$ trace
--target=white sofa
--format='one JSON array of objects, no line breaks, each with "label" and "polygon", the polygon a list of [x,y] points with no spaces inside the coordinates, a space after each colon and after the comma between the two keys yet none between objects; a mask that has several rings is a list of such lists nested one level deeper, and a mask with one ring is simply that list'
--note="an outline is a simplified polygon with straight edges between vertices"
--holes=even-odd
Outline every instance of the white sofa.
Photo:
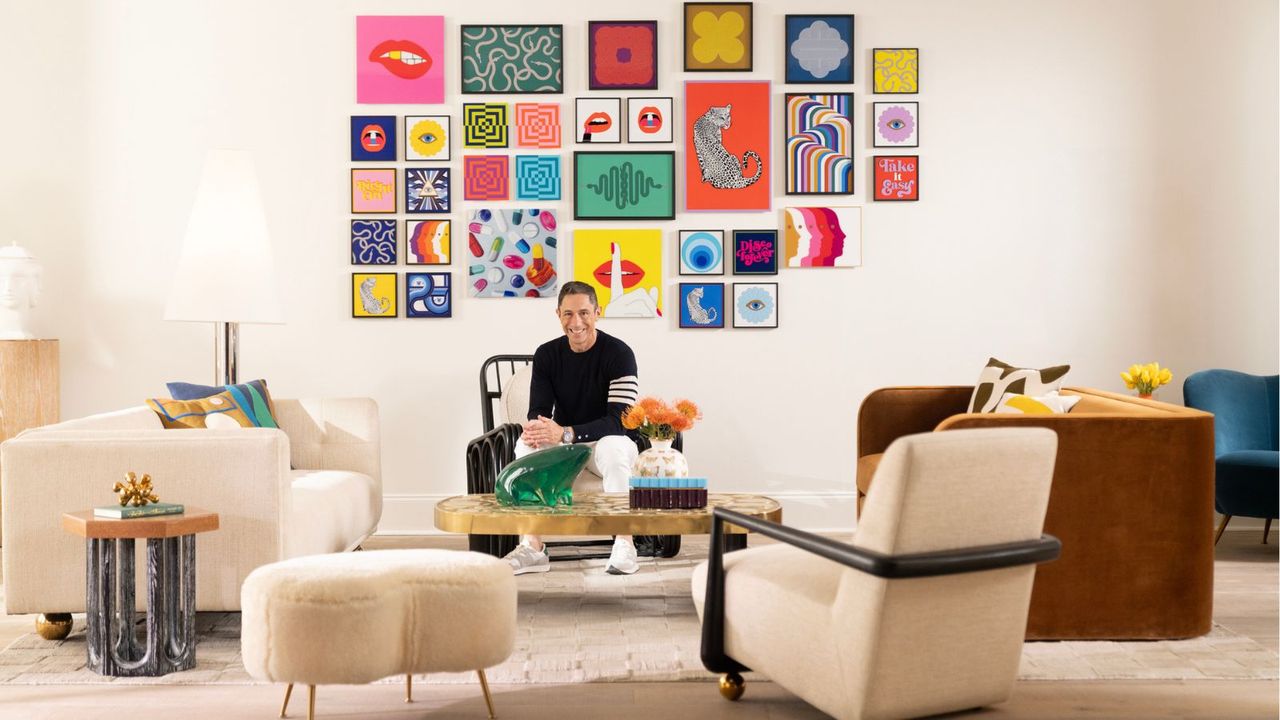
[{"label": "white sofa", "polygon": [[[376,530],[382,511],[379,426],[376,402],[367,398],[340,399],[274,400],[279,429],[253,428],[229,430],[163,429],[157,415],[145,405],[28,430],[0,445],[0,503],[2,507],[4,603],[9,614],[83,612],[85,605],[85,541],[60,529],[61,513],[115,503],[112,485],[130,471],[150,474],[159,499],[218,512],[221,529],[197,536],[197,610],[239,611],[241,583],[252,569],[291,557],[352,550]],[[144,588],[145,556],[138,556],[139,588]],[[136,543],[140,554],[146,543]]]}]

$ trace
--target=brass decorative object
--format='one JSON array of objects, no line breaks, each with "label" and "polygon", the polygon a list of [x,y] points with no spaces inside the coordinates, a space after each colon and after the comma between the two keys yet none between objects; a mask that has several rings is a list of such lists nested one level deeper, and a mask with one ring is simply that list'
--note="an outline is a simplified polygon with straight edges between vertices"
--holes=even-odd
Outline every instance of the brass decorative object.
[{"label": "brass decorative object", "polygon": [[45,640],[60,640],[69,636],[73,625],[71,613],[50,613],[38,615],[35,621],[36,633]]},{"label": "brass decorative object", "polygon": [[721,676],[719,680],[719,690],[721,695],[729,701],[736,701],[741,698],[745,690],[745,682],[741,675],[737,673],[729,673]]},{"label": "brass decorative object", "polygon": [[131,471],[126,473],[124,482],[116,482],[113,487],[113,492],[120,494],[119,503],[122,507],[131,504],[135,507],[140,507],[152,503],[160,502],[158,496],[154,493],[149,474],[143,474],[141,481],[137,478],[135,473]]}]

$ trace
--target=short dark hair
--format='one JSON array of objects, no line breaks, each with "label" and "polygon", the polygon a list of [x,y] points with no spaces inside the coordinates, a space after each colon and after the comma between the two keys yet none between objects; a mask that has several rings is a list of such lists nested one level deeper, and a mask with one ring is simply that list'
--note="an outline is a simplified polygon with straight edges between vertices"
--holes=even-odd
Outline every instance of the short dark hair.
[{"label": "short dark hair", "polygon": [[557,302],[557,309],[561,306],[565,297],[569,295],[586,295],[590,300],[593,306],[598,308],[599,306],[595,289],[590,285],[584,282],[578,281],[571,281],[564,284],[560,290]]}]

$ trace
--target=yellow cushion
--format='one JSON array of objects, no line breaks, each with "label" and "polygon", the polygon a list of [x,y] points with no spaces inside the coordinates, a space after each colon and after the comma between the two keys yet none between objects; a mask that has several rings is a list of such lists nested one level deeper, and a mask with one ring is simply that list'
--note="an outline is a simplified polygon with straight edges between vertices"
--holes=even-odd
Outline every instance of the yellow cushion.
[{"label": "yellow cushion", "polygon": [[229,392],[224,391],[208,397],[194,400],[150,399],[146,402],[159,416],[165,428],[222,428],[253,427],[254,423],[239,406]]}]

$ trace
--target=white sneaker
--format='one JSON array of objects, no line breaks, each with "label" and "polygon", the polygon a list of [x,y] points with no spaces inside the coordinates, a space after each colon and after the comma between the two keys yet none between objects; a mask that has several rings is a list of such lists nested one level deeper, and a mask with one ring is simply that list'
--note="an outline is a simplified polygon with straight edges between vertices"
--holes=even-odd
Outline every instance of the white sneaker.
[{"label": "white sneaker", "polygon": [[606,566],[606,572],[615,575],[629,575],[637,572],[639,568],[637,550],[632,542],[620,538],[615,540],[609,559]]},{"label": "white sneaker", "polygon": [[536,550],[526,542],[521,542],[514,550],[507,554],[504,558],[512,568],[514,575],[518,575],[526,573],[547,572],[551,569],[549,557],[545,550]]}]

